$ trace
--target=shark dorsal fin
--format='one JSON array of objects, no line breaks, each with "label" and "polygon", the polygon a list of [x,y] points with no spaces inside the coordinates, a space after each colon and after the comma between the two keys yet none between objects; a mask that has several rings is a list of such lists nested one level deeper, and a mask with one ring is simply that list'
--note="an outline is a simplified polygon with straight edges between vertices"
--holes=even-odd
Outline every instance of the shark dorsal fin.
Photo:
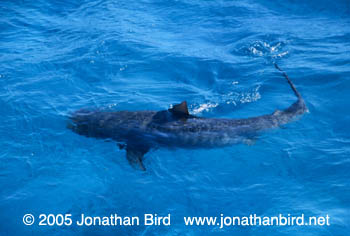
[{"label": "shark dorsal fin", "polygon": [[173,105],[173,107],[168,110],[175,115],[183,117],[188,117],[189,115],[187,104],[187,103],[188,102],[184,101],[179,104]]}]

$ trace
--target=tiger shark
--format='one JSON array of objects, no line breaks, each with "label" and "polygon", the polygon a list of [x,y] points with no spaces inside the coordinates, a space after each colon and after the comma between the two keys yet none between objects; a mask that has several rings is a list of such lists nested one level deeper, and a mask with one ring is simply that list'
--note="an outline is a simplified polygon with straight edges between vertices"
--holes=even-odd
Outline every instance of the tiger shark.
[{"label": "tiger shark", "polygon": [[105,111],[81,109],[73,113],[70,117],[70,122],[66,126],[76,133],[83,136],[116,141],[119,147],[126,150],[126,157],[130,164],[137,169],[145,170],[146,169],[143,163],[144,155],[150,150],[156,148],[206,148],[221,147],[241,143],[246,143],[254,139],[258,133],[262,131],[279,127],[292,121],[307,111],[306,105],[302,97],[286,73],[276,64],[273,65],[280,71],[287,81],[297,98],[297,101],[284,110],[275,110],[273,113],[259,116],[241,119],[213,118],[198,117],[189,113],[186,101],[174,105],[170,108],[166,110],[156,111]]}]

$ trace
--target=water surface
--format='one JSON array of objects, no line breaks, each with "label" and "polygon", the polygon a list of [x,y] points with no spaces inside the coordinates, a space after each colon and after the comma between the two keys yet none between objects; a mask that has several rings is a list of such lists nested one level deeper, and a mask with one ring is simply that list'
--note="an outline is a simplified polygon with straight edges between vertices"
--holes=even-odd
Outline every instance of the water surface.
[{"label": "water surface", "polygon": [[[350,176],[350,95],[350,4],[348,0],[274,1],[261,0],[225,1],[173,0],[167,1],[147,0],[141,1],[1,1],[0,6],[0,206],[0,235],[7,235],[165,235],[207,235],[220,232],[225,235],[345,235],[349,232]],[[261,115],[288,107],[295,99],[286,82],[271,64],[275,61],[288,73],[303,96],[310,111],[299,120],[279,129],[262,134],[253,146],[241,145],[213,150],[155,150],[146,155],[145,164],[148,170],[144,173],[134,170],[128,165],[124,151],[118,149],[114,143],[79,136],[66,129],[67,115],[80,108],[93,107],[109,110],[165,110],[172,104],[187,100],[191,112],[197,116],[239,118]],[[22,225],[22,216],[27,213],[38,214],[60,213],[100,215],[118,214],[141,216],[145,213],[172,214],[172,225],[168,227],[123,227],[115,228],[43,227]],[[253,214],[271,216],[282,214],[330,215],[332,225],[328,227],[214,227],[184,227],[182,216],[218,216],[221,212],[229,216]]]}]

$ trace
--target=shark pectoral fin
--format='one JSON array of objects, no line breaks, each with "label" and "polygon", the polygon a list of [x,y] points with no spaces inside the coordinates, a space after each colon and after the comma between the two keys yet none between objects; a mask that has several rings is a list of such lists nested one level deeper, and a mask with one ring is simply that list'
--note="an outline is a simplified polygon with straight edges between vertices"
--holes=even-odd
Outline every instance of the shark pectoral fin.
[{"label": "shark pectoral fin", "polygon": [[136,169],[139,169],[145,171],[146,169],[144,166],[142,161],[144,154],[146,154],[149,149],[148,148],[133,146],[127,145],[126,150],[126,156],[128,161],[130,165]]}]

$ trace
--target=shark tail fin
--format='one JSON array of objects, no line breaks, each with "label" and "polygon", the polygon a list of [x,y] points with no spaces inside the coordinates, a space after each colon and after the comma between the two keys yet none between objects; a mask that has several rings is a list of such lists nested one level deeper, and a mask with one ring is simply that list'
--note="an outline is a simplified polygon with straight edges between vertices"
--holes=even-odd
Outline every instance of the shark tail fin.
[{"label": "shark tail fin", "polygon": [[296,88],[293,83],[285,72],[275,63],[274,64],[275,68],[281,72],[282,72],[282,74],[286,79],[291,88],[298,99],[292,106],[285,110],[285,111],[301,114],[305,112],[309,112],[304,100],[301,95]]},{"label": "shark tail fin", "polygon": [[289,78],[287,74],[275,63],[274,64],[275,68],[281,72],[282,72],[282,74],[286,79],[291,88],[295,94],[297,96],[298,100],[303,100],[302,96],[301,95],[297,90],[296,88],[292,82]]}]

